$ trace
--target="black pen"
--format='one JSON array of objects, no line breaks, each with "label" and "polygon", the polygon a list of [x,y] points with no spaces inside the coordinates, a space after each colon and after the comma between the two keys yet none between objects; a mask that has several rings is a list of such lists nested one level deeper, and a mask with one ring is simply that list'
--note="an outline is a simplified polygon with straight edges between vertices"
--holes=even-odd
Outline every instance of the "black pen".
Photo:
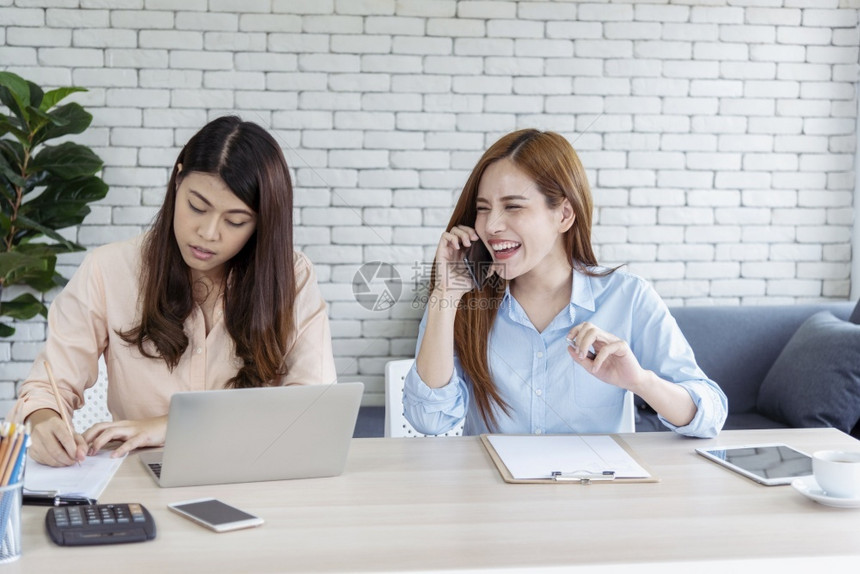
[{"label": "black pen", "polygon": [[72,506],[96,504],[96,500],[82,496],[51,494],[44,494],[24,493],[22,497],[22,502],[24,505],[45,506]]}]

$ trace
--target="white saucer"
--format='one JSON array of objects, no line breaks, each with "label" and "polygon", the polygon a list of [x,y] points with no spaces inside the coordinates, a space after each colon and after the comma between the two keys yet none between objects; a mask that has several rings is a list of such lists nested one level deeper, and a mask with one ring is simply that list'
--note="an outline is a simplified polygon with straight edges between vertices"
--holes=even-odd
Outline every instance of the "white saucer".
[{"label": "white saucer", "polygon": [[860,497],[854,498],[847,498],[830,496],[820,488],[813,475],[794,479],[791,483],[792,487],[803,495],[819,503],[827,506],[845,508],[860,508]]}]

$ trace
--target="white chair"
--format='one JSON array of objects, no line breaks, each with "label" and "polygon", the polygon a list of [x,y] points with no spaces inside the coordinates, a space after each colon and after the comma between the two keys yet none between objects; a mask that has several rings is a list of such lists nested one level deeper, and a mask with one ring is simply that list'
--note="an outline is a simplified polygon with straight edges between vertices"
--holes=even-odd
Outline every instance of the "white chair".
[{"label": "white chair", "polygon": [[107,377],[106,366],[103,355],[99,359],[98,378],[95,384],[84,392],[85,405],[73,413],[72,422],[76,432],[82,433],[96,423],[111,421],[112,417],[107,407]]},{"label": "white chair", "polygon": [[619,432],[631,433],[636,432],[636,416],[634,400],[634,394],[626,390],[623,405],[623,414],[622,425]]},{"label": "white chair", "polygon": [[413,437],[436,436],[461,436],[463,432],[463,423],[462,421],[455,427],[442,435],[425,435],[416,431],[412,425],[405,418],[403,406],[403,398],[404,380],[415,359],[388,361],[385,368],[385,412],[384,437]]},{"label": "white chair", "polygon": [[[385,369],[385,412],[384,437],[416,437],[429,436],[418,433],[406,419],[403,410],[403,396],[404,380],[414,361],[413,359],[387,361]],[[636,417],[633,392],[626,391],[624,399],[622,424],[618,432],[632,433],[636,431],[635,425]],[[432,436],[461,436],[463,431],[463,421],[459,425],[443,435],[429,435]]]}]

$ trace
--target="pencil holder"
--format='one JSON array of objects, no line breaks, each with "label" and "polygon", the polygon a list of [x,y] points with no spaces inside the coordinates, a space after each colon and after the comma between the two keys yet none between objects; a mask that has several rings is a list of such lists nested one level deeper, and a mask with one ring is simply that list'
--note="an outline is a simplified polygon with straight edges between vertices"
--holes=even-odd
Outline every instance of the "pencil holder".
[{"label": "pencil holder", "polygon": [[21,523],[23,481],[0,488],[0,564],[16,561],[21,555],[22,548],[21,543],[22,530]]}]

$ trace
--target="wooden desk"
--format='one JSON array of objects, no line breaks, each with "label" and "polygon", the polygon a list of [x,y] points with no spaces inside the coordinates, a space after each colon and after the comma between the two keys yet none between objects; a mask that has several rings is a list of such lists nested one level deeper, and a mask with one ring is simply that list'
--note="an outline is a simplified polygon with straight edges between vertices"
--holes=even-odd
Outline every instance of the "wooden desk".
[{"label": "wooden desk", "polygon": [[[141,502],[152,512],[158,527],[158,539],[146,543],[96,547],[63,548],[52,545],[44,531],[44,508],[24,507],[23,557],[17,562],[3,567],[4,572],[205,572],[380,571],[517,568],[523,571],[566,566],[587,567],[588,572],[607,572],[605,565],[639,563],[735,560],[758,563],[755,559],[790,556],[795,565],[812,559],[816,565],[834,556],[860,564],[860,509],[831,509],[804,498],[789,486],[763,487],[694,454],[695,446],[781,441],[808,452],[828,448],[860,448],[858,441],[833,429],[788,430],[726,431],[716,440],[686,439],[670,432],[622,435],[639,457],[661,480],[658,484],[522,485],[504,484],[477,437],[382,439],[354,439],[345,475],[333,478],[169,489],[158,488],[144,472],[136,456],[129,456],[103,495],[101,502]],[[212,495],[265,518],[266,524],[256,529],[216,534],[166,510],[167,502]]]}]

